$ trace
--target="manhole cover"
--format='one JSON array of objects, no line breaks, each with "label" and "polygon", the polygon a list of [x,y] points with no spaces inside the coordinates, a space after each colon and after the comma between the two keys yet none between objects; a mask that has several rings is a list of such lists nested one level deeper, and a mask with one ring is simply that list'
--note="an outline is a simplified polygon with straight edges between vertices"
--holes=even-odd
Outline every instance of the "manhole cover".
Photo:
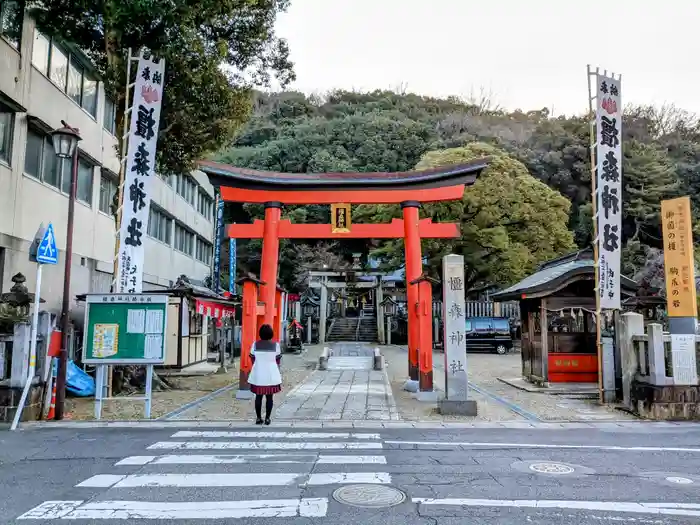
[{"label": "manhole cover", "polygon": [[558,463],[534,463],[529,466],[529,469],[535,472],[543,474],[552,474],[556,475],[563,474],[569,474],[574,473],[575,469],[567,465]]},{"label": "manhole cover", "polygon": [[662,484],[668,486],[683,486],[696,489],[700,486],[700,477],[683,473],[665,472],[646,472],[639,475],[644,479]]},{"label": "manhole cover", "polygon": [[693,484],[694,482],[693,480],[688,478],[675,476],[670,476],[665,478],[666,481],[673,483],[686,485],[687,484]]},{"label": "manhole cover", "polygon": [[530,475],[535,474],[542,475],[561,476],[584,477],[590,475],[594,475],[595,471],[581,465],[569,463],[562,463],[555,461],[550,461],[539,459],[531,459],[529,460],[518,461],[511,464],[511,468],[517,471]]},{"label": "manhole cover", "polygon": [[352,506],[370,508],[378,508],[391,507],[400,504],[405,500],[406,496],[402,491],[391,487],[379,485],[348,485],[338,489],[333,492],[333,498],[338,502]]}]

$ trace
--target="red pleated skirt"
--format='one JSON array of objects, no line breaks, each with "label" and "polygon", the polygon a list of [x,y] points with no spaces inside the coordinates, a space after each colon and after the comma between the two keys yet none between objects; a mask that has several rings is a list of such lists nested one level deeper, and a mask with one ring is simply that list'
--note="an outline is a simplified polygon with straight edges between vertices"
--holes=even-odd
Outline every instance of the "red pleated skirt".
[{"label": "red pleated skirt", "polygon": [[250,386],[251,392],[257,395],[269,395],[278,393],[282,391],[281,385],[277,385],[261,386],[251,384]]}]

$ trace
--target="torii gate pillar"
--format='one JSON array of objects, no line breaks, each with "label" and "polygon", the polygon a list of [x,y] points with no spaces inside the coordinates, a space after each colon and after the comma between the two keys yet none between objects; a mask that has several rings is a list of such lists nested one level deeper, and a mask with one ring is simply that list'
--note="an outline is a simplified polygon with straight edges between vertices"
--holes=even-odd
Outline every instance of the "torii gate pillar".
[{"label": "torii gate pillar", "polygon": [[[279,257],[279,226],[282,204],[278,202],[265,202],[265,219],[264,223],[260,278],[263,283],[260,287],[260,299],[266,305],[263,323],[275,327],[276,309],[277,276]],[[279,328],[275,332],[275,340],[279,342]]]},{"label": "torii gate pillar", "polygon": [[419,232],[419,212],[420,203],[415,201],[406,201],[400,204],[403,210],[404,228],[405,260],[405,274],[407,294],[408,316],[408,342],[409,378],[405,385],[405,389],[414,392],[418,390],[419,384],[419,365],[418,352],[421,327],[418,312],[415,306],[419,301],[419,286],[414,283],[422,274],[421,242]]},{"label": "torii gate pillar", "polygon": [[252,362],[250,354],[250,349],[257,338],[258,330],[258,319],[261,309],[258,304],[258,286],[262,287],[265,283],[261,282],[252,276],[247,276],[237,282],[242,285],[243,292],[242,305],[242,325],[239,382],[239,388],[236,394],[236,399],[251,399],[253,396],[248,382],[248,378],[252,368]]}]

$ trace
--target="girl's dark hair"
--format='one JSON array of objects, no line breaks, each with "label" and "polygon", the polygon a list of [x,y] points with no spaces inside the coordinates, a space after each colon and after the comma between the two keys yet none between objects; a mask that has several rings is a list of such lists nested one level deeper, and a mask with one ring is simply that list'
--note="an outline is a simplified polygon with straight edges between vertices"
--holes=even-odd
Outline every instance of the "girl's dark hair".
[{"label": "girl's dark hair", "polygon": [[265,341],[269,341],[273,338],[274,334],[273,328],[268,324],[263,324],[260,328],[259,332],[259,336],[261,340]]}]

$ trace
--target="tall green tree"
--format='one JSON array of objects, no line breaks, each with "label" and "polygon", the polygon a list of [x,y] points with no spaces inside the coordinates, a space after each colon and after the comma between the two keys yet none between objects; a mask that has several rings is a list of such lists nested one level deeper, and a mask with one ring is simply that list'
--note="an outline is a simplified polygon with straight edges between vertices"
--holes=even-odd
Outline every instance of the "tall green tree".
[{"label": "tall green tree", "polygon": [[[590,246],[593,239],[592,221],[589,120],[583,116],[551,116],[547,110],[508,112],[488,104],[475,103],[454,97],[439,99],[386,91],[362,92],[335,91],[324,95],[307,96],[294,92],[256,94],[252,119],[243,129],[233,146],[220,153],[220,157],[230,163],[254,168],[298,172],[411,170],[426,152],[486,143],[522,163],[531,175],[569,200],[568,229],[573,232],[576,245],[582,248]],[[623,264],[627,275],[634,275],[652,250],[660,247],[661,232],[656,218],[660,200],[679,194],[691,195],[696,228],[696,242],[700,239],[700,125],[697,117],[671,106],[625,107],[623,129]],[[309,222],[328,222],[328,206],[305,206],[288,210],[295,220]],[[297,269],[294,252],[282,250],[283,275],[292,275]],[[340,241],[333,249],[342,254],[374,248],[373,243],[364,244],[363,250]],[[397,244],[394,261],[397,266],[403,264],[402,249]],[[451,220],[455,215],[448,209],[439,212]],[[476,279],[489,280],[495,276],[480,277],[477,271]],[[516,195],[523,190],[517,186],[511,190]],[[383,220],[393,215],[382,210]],[[258,213],[255,207],[247,207],[248,212]]]},{"label": "tall green tree", "polygon": [[286,42],[274,35],[275,16],[288,7],[288,0],[27,0],[27,5],[40,30],[50,36],[74,45],[85,51],[95,64],[104,81],[106,92],[117,104],[117,136],[120,141],[123,134],[127,49],[135,52],[143,47],[166,60],[165,88],[161,119],[158,154],[160,172],[187,172],[206,154],[229,144],[237,130],[249,118],[252,86],[267,85],[274,74],[283,85],[294,78]]},{"label": "tall green tree", "polygon": [[645,244],[661,247],[660,241],[661,235],[660,214],[661,200],[677,195],[679,185],[673,167],[666,154],[653,145],[648,145],[635,140],[631,140],[626,143],[623,152],[623,168],[622,172],[623,180],[623,230],[630,242],[638,240]]},{"label": "tall green tree", "polygon": [[[455,241],[429,240],[423,242],[424,253],[428,258],[428,270],[438,274],[442,256],[448,253],[458,253],[464,255],[467,284],[471,286],[487,283],[506,285],[523,278],[539,264],[574,249],[573,235],[567,228],[569,201],[530,175],[523,164],[495,147],[480,143],[474,143],[463,147],[427,152],[415,168],[424,169],[466,162],[482,157],[490,157],[491,163],[474,185],[466,189],[462,201],[424,204],[423,214],[435,221],[455,221],[461,224],[461,237]],[[393,217],[401,217],[397,206],[365,206],[359,207],[356,219],[371,222],[387,222]],[[402,241],[390,241],[378,247],[374,253],[394,268],[404,261]]]}]

